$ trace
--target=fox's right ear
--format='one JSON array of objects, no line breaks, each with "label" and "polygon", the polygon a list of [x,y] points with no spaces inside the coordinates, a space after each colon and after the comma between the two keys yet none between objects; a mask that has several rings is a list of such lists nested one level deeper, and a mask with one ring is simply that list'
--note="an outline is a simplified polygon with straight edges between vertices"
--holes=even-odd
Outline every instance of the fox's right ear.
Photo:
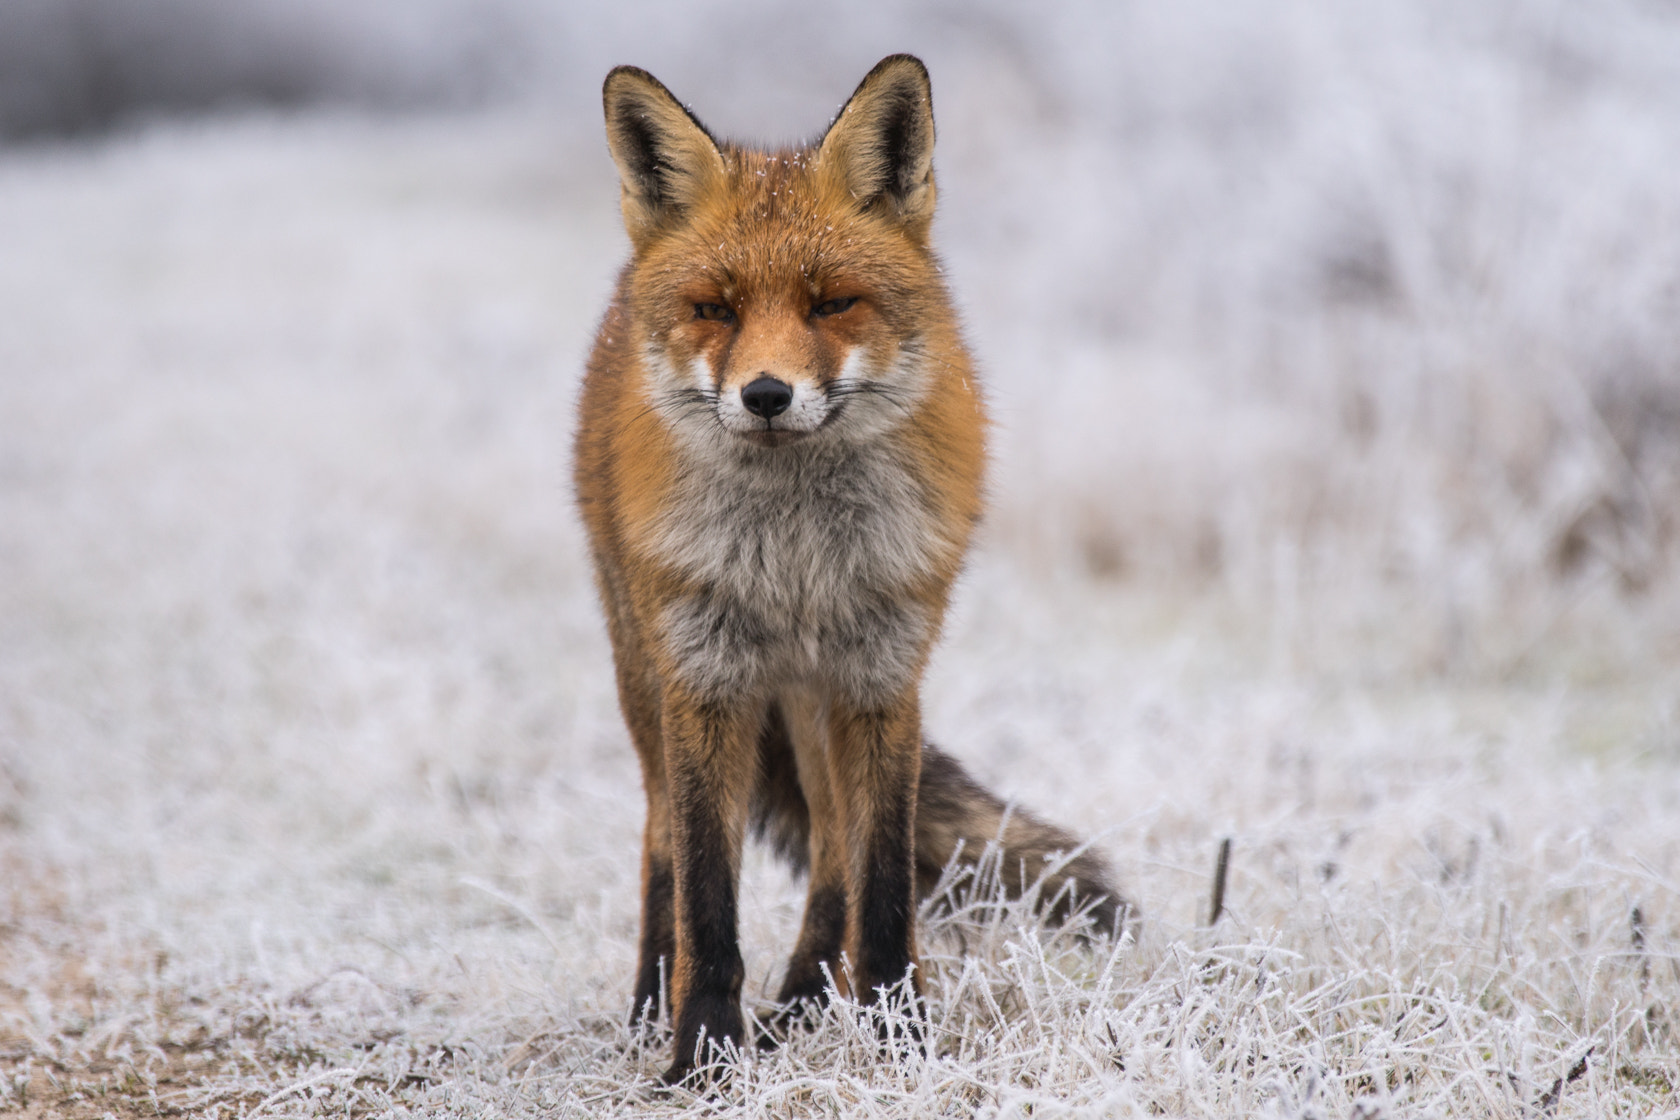
[{"label": "fox's right ear", "polygon": [[720,177],[727,172],[716,141],[656,78],[637,67],[620,66],[608,73],[603,90],[608,145],[621,177],[621,206],[627,231],[638,249],[654,233],[674,219]]}]

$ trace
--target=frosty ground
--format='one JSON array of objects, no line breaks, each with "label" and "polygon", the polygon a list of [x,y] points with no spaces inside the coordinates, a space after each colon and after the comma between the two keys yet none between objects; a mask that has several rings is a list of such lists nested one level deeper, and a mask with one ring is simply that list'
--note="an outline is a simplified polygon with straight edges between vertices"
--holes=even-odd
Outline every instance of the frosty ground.
[{"label": "frosty ground", "polygon": [[[1358,463],[1308,439],[1312,419],[1225,399],[1194,358],[1122,341],[1047,349],[1053,318],[1008,324],[1022,266],[1051,266],[1032,245],[988,246],[956,202],[950,276],[974,323],[999,418],[995,513],[968,573],[925,691],[928,732],[1000,791],[1097,839],[1145,915],[1134,939],[1086,941],[955,885],[956,915],[928,913],[929,1053],[882,1060],[871,1023],[844,1004],[779,1048],[746,1055],[725,1088],[702,1100],[654,1088],[666,1041],[627,1033],[642,802],[567,486],[577,369],[623,248],[605,156],[525,115],[384,119],[326,115],[157,125],[96,142],[36,145],[0,156],[0,1110],[31,1116],[242,1115],[612,1116],[699,1110],[711,1115],[1679,1116],[1680,778],[1673,592],[1634,597],[1614,562],[1540,590],[1512,580],[1405,513],[1427,485],[1393,481],[1378,501],[1418,534],[1400,575],[1367,573],[1360,488],[1316,487],[1309,473],[1373,482],[1410,453],[1382,442]],[[757,850],[748,857],[743,907],[748,1002],[763,1004],[798,925],[800,886]],[[1104,407],[1058,418],[1038,390],[1048,364]],[[1233,851],[1224,915],[1207,926],[1215,852],[1226,837]],[[1248,485],[1266,497],[1216,507],[1220,494]]]}]

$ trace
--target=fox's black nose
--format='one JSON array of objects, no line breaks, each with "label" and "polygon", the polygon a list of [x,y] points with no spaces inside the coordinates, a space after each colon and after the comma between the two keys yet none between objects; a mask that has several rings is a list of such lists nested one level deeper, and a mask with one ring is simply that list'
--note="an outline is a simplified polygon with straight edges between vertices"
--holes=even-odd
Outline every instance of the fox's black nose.
[{"label": "fox's black nose", "polygon": [[785,411],[792,402],[793,392],[789,385],[773,377],[761,376],[741,389],[741,400],[747,410],[758,416],[769,419]]}]

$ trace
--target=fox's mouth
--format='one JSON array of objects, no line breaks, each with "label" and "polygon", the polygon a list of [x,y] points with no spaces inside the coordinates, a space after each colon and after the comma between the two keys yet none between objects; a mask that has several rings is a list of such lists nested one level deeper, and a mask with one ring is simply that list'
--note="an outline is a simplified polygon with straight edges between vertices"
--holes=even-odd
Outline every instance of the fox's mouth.
[{"label": "fox's mouth", "polygon": [[809,431],[801,431],[789,429],[765,428],[759,428],[736,433],[741,438],[756,445],[764,447],[781,447],[801,440],[813,434]]},{"label": "fox's mouth", "polygon": [[734,430],[733,435],[760,447],[782,447],[801,441],[832,425],[846,409],[843,401],[830,407],[816,427],[808,429],[796,429],[770,426],[771,421],[762,426],[744,430]]}]

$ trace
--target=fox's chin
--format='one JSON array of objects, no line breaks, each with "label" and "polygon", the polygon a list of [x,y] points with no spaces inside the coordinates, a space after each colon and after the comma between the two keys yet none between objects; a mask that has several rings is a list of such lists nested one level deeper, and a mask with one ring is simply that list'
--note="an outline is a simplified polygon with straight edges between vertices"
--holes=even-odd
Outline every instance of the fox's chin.
[{"label": "fox's chin", "polygon": [[785,446],[802,441],[810,436],[813,432],[785,429],[754,429],[735,433],[738,439],[757,446],[772,448]]}]

